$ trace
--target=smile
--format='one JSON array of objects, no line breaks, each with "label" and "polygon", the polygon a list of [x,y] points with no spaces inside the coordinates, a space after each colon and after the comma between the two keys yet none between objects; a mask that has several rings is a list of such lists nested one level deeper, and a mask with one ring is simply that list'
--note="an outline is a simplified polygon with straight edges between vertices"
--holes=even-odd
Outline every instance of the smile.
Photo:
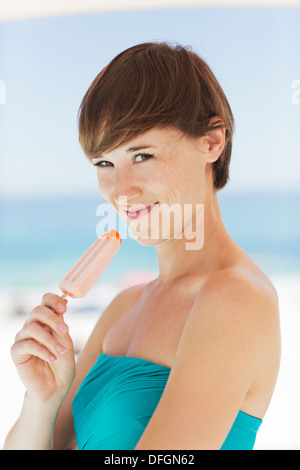
[{"label": "smile", "polygon": [[128,218],[133,219],[137,219],[142,217],[148,214],[158,203],[157,201],[156,203],[148,206],[139,210],[135,211],[130,211],[125,210],[125,212]]}]

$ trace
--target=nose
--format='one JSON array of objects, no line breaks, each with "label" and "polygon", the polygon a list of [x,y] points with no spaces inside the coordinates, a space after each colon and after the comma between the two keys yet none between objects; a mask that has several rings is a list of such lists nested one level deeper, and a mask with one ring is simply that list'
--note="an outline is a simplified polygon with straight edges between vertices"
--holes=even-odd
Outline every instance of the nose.
[{"label": "nose", "polygon": [[[139,199],[143,193],[143,191],[139,183],[133,175],[131,171],[126,170],[116,169],[115,172],[114,195],[114,200],[118,205],[125,206],[132,201],[135,201]],[[123,201],[122,203],[118,204],[119,201]],[[124,204],[124,201],[127,201],[127,203]]]}]

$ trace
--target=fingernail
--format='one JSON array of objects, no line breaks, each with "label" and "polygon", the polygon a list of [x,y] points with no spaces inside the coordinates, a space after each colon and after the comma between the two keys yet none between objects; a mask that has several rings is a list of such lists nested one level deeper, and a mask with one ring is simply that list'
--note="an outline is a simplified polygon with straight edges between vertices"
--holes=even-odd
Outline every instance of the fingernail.
[{"label": "fingernail", "polygon": [[64,323],[62,323],[58,325],[58,331],[63,334],[67,332],[68,330],[68,326]]},{"label": "fingernail", "polygon": [[63,311],[67,308],[66,307],[63,303],[58,303],[57,308],[59,310],[62,312]]},{"label": "fingernail", "polygon": [[56,351],[60,354],[62,354],[66,352],[66,350],[61,344],[57,344],[55,350],[56,348]]},{"label": "fingernail", "polygon": [[54,355],[50,354],[49,358],[51,362],[55,362],[57,359]]}]

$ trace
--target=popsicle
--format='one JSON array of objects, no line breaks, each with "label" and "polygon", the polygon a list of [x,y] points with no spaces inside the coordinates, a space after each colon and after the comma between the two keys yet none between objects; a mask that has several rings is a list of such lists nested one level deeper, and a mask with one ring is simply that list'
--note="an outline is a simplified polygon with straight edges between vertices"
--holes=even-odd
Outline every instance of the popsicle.
[{"label": "popsicle", "polygon": [[99,237],[81,257],[69,272],[62,280],[59,284],[59,286],[63,293],[62,297],[63,299],[69,296],[76,298],[80,298],[85,296],[112,260],[117,253],[121,245],[122,241],[121,236],[114,230],[111,231]]}]

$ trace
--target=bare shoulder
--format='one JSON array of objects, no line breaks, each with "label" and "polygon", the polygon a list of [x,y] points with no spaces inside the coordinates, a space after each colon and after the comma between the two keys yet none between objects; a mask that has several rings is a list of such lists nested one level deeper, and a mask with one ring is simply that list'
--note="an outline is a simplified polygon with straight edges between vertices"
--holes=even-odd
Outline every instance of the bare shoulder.
[{"label": "bare shoulder", "polygon": [[252,312],[251,317],[261,317],[262,314],[270,320],[270,316],[274,318],[274,322],[278,320],[279,307],[278,306],[278,298],[276,290],[270,279],[264,273],[259,270],[248,269],[247,266],[235,266],[222,270],[218,271],[211,275],[201,289],[196,301],[209,304],[216,307],[222,305],[227,314],[239,315],[239,312]]},{"label": "bare shoulder", "polygon": [[277,351],[275,356],[279,357],[280,343],[280,331],[279,304],[276,289],[267,276],[258,269],[253,269],[246,266],[235,266],[214,273],[201,288],[191,311],[188,323],[202,325],[205,321],[210,327],[210,331],[217,334],[221,332],[228,335],[228,340],[236,338],[244,339],[246,343],[253,345],[261,358],[264,354],[266,361],[269,353]]},{"label": "bare shoulder", "polygon": [[[206,383],[213,378],[210,394],[220,386],[223,391],[228,387],[228,407],[235,393],[239,408],[255,416],[262,417],[269,404],[277,378],[280,364],[280,328],[278,299],[276,290],[270,281],[260,272],[244,266],[227,269],[213,273],[202,286],[186,321],[180,340],[174,361],[174,370],[179,381],[183,370],[202,370],[201,383],[207,372]],[[215,401],[215,406],[224,399],[220,397]],[[195,388],[202,386],[196,383]]]},{"label": "bare shoulder", "polygon": [[105,314],[112,317],[115,319],[126,312],[135,305],[138,301],[147,288],[150,283],[143,283],[134,285],[123,290],[118,293],[114,298],[104,313]]}]

